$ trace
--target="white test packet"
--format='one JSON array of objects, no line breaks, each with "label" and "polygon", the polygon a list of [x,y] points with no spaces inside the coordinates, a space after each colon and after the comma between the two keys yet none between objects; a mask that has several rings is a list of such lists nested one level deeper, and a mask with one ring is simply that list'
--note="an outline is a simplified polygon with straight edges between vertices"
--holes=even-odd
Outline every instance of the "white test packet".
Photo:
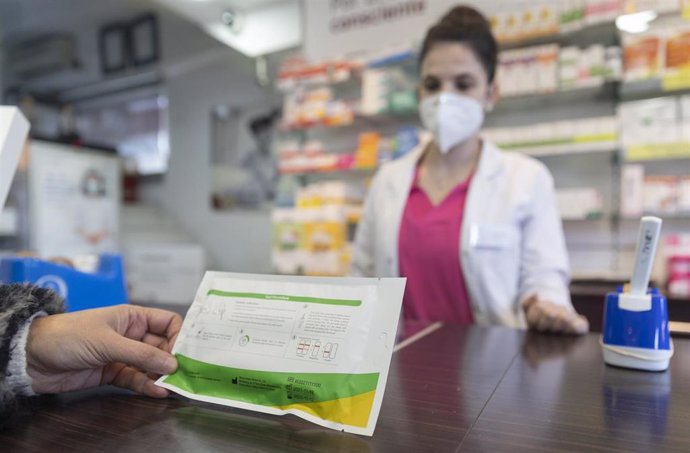
[{"label": "white test packet", "polygon": [[189,309],[173,350],[180,367],[174,374],[161,377],[156,384],[192,399],[277,415],[292,414],[328,428],[369,436],[373,434],[381,406],[396,335],[405,284],[404,278],[386,279],[337,278],[273,276],[207,272]]}]

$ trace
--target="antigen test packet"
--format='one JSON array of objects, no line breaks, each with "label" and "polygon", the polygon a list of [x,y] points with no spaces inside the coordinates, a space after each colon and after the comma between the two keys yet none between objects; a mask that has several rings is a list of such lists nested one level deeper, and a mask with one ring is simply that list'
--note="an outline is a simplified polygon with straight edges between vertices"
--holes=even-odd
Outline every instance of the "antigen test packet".
[{"label": "antigen test packet", "polygon": [[207,272],[190,307],[173,350],[180,366],[175,373],[159,379],[156,384],[192,399],[277,415],[292,414],[325,427],[368,436],[373,434],[383,398],[401,308],[405,279],[324,278],[251,275]]}]

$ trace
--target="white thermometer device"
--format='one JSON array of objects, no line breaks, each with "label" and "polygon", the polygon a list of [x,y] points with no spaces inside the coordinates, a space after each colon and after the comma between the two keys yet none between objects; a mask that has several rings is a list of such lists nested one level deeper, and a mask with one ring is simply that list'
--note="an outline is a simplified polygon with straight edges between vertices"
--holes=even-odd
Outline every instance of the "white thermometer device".
[{"label": "white thermometer device", "polygon": [[632,277],[630,284],[630,294],[642,296],[646,294],[656,253],[662,222],[661,218],[650,216],[645,216],[641,220],[636,249],[635,259]]}]

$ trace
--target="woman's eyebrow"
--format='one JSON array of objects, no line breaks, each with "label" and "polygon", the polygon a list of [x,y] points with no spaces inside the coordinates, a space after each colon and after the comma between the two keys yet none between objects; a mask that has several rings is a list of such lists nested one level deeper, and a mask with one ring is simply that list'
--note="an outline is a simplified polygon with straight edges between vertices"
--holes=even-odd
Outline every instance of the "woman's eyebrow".
[{"label": "woman's eyebrow", "polygon": [[453,71],[429,71],[422,76],[422,78],[432,77],[439,78],[458,78],[462,77],[475,79],[476,75],[469,72],[465,70],[455,72]]}]

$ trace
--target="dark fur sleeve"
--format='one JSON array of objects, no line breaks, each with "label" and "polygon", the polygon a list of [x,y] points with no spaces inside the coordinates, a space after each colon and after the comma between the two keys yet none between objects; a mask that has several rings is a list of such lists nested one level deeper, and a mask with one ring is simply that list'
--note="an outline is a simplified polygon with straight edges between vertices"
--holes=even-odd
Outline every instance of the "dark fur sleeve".
[{"label": "dark fur sleeve", "polygon": [[31,317],[38,312],[44,311],[50,315],[65,311],[63,300],[56,294],[50,290],[26,284],[0,285],[0,426],[15,406],[15,396],[13,390],[6,382],[8,367],[11,355],[11,342],[13,338]]}]

